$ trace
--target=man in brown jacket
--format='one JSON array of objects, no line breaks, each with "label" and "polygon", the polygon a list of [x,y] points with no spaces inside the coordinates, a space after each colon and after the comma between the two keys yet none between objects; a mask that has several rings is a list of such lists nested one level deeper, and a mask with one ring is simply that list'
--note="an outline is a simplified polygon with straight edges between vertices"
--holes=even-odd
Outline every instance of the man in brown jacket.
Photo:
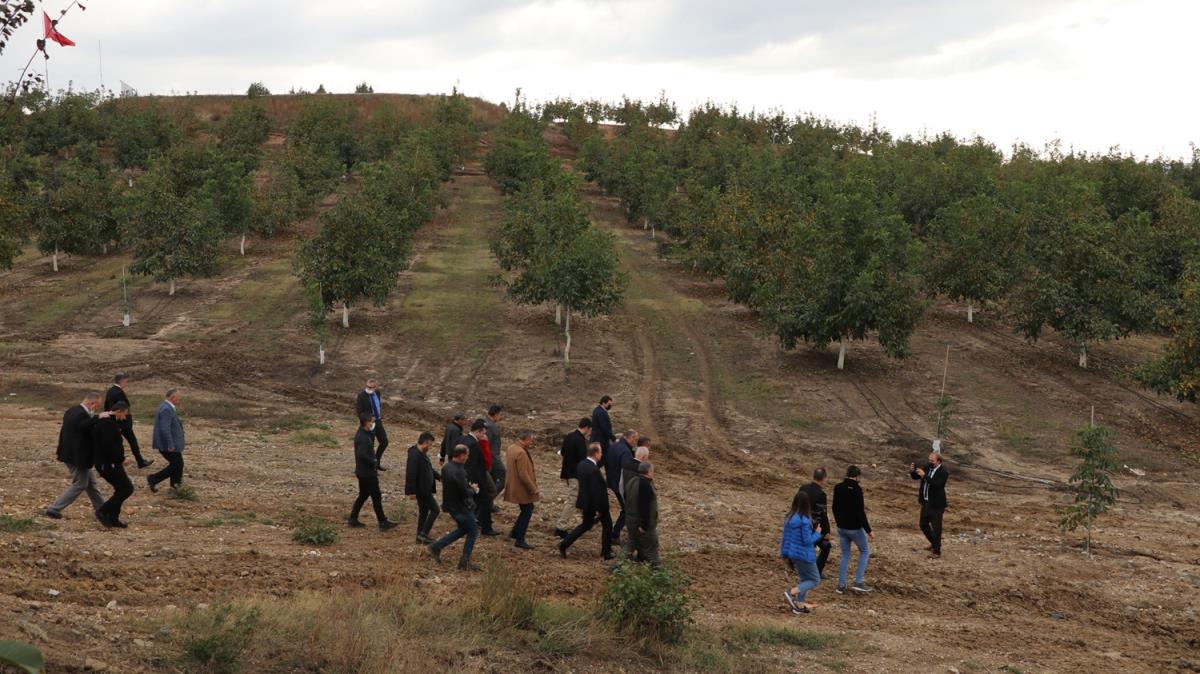
[{"label": "man in brown jacket", "polygon": [[533,460],[529,449],[533,443],[533,432],[524,430],[519,436],[516,447],[506,454],[506,467],[507,475],[503,500],[519,505],[520,513],[509,535],[515,542],[515,547],[527,550],[534,548],[525,541],[526,532],[534,509],[534,504],[540,497]]}]

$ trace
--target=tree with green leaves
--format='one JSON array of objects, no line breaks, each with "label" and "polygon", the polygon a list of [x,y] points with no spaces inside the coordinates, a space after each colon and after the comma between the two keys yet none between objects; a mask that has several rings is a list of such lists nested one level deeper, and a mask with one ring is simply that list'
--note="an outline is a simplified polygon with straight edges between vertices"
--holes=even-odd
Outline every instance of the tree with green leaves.
[{"label": "tree with green leaves", "polygon": [[262,152],[261,145],[267,140],[271,126],[271,122],[264,107],[256,101],[234,103],[229,114],[223,119],[217,129],[217,133],[222,149],[227,156],[240,159],[245,172],[253,171],[258,166]]},{"label": "tree with green leaves", "polygon": [[1085,552],[1090,555],[1091,534],[1093,521],[1116,503],[1118,491],[1112,482],[1112,475],[1118,468],[1115,449],[1108,440],[1115,433],[1108,427],[1090,425],[1076,431],[1076,443],[1071,449],[1072,455],[1080,459],[1080,464],[1068,480],[1075,489],[1074,503],[1064,510],[1058,526],[1065,531],[1074,531],[1082,525],[1085,530]]},{"label": "tree with green leaves", "polygon": [[344,176],[344,167],[335,155],[317,151],[305,143],[289,143],[279,165],[279,170],[292,172],[305,195],[314,204],[335,189]]},{"label": "tree with green leaves", "polygon": [[250,176],[244,172],[240,161],[223,155],[218,156],[204,178],[204,182],[200,190],[201,198],[205,201],[207,214],[215,220],[218,227],[229,233],[240,237],[239,251],[244,257],[247,237],[259,222],[254,217],[254,206],[252,198],[252,182]]},{"label": "tree with green leaves", "polygon": [[292,226],[310,214],[314,204],[313,199],[303,190],[296,172],[289,167],[277,165],[270,168],[264,180],[256,184],[253,189],[252,204],[253,229],[263,238],[269,238],[280,232],[286,231]]},{"label": "tree with green leaves", "polygon": [[131,102],[113,101],[107,108],[112,111],[112,137],[117,165],[122,168],[146,168],[153,154],[166,152],[182,135],[171,116],[152,100],[145,102],[141,101]]},{"label": "tree with green leaves", "polygon": [[374,110],[371,117],[364,123],[361,140],[365,161],[375,161],[390,157],[405,141],[413,131],[413,124],[402,116],[397,106],[385,99]]},{"label": "tree with green leaves", "polygon": [[36,162],[23,153],[0,147],[0,268],[10,268],[28,238],[36,209],[36,204],[40,197],[40,185],[38,181],[38,167]]},{"label": "tree with green leaves", "polygon": [[169,160],[164,158],[154,162],[136,186],[126,193],[117,214],[126,239],[133,248],[132,273],[151,276],[156,282],[169,282],[169,295],[174,295],[176,280],[186,277],[211,277],[220,268],[220,250],[223,234],[217,219],[208,212],[204,200],[195,194],[179,195],[170,181]]},{"label": "tree with green leaves", "polygon": [[53,154],[81,143],[97,143],[108,136],[108,123],[97,107],[104,100],[101,92],[66,92],[56,96],[26,97],[22,104],[30,111],[24,123],[24,148],[31,155]]},{"label": "tree with green leaves", "polygon": [[472,115],[470,105],[465,96],[454,87],[450,95],[439,97],[435,106],[434,115],[435,126],[440,127],[447,134],[452,151],[453,163],[461,167],[474,155],[478,142],[478,128]]},{"label": "tree with green leaves", "polygon": [[325,365],[325,347],[330,331],[328,320],[328,307],[323,297],[320,286],[311,282],[305,285],[305,294],[307,305],[307,316],[309,325],[318,337],[318,361],[320,365]]},{"label": "tree with green leaves", "polygon": [[59,254],[84,255],[100,255],[110,242],[118,239],[112,214],[114,195],[113,185],[106,169],[101,164],[99,167],[77,157],[48,172],[35,211],[38,249],[43,253],[51,255],[53,272],[59,271]]},{"label": "tree with green leaves", "polygon": [[246,96],[249,98],[253,98],[261,96],[269,96],[271,92],[269,90],[263,82],[254,82],[249,85]]},{"label": "tree with green leaves", "polygon": [[297,260],[297,272],[305,287],[315,285],[320,288],[321,300],[328,311],[336,303],[341,303],[343,327],[349,327],[349,307],[361,300],[369,300],[382,307],[398,282],[398,275],[407,265],[409,239],[390,236],[390,231],[379,210],[364,197],[356,195],[344,199],[321,217],[322,225],[317,235],[301,244]]},{"label": "tree with green leaves", "polygon": [[356,109],[347,102],[329,97],[313,97],[305,100],[296,119],[289,128],[289,143],[309,146],[317,154],[331,155],[341,162],[344,171],[348,172],[363,156],[363,149],[359,141],[359,123]]},{"label": "tree with green leaves", "polygon": [[962,199],[939,210],[927,227],[929,256],[928,277],[933,288],[953,300],[967,303],[967,322],[973,322],[975,308],[1006,297],[1024,269],[1024,233],[1016,213],[991,196],[981,194]]},{"label": "tree with green leaves", "polygon": [[374,94],[374,89],[365,81],[355,86],[355,94]]},{"label": "tree with green leaves", "polygon": [[1157,393],[1196,403],[1200,398],[1200,258],[1196,258],[1183,276],[1180,311],[1169,320],[1169,326],[1172,330],[1172,339],[1164,349],[1161,356],[1138,369],[1134,375],[1143,385]]}]

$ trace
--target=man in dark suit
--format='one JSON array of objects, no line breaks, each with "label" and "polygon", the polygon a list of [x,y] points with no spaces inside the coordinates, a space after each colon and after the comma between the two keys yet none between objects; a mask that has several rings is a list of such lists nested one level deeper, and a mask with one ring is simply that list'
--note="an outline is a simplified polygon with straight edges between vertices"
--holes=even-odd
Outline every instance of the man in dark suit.
[{"label": "man in dark suit", "polygon": [[486,438],[486,425],[483,419],[477,419],[472,424],[469,432],[461,438],[460,443],[468,448],[468,457],[464,467],[470,482],[478,484],[480,489],[475,498],[477,507],[476,515],[480,535],[495,536],[499,534],[493,528],[491,504],[496,495],[493,481],[490,475],[490,458],[485,455],[480,440]]},{"label": "man in dark suit", "polygon": [[358,482],[359,490],[347,522],[350,528],[360,528],[365,526],[358,518],[360,510],[368,498],[371,500],[380,530],[385,532],[398,524],[388,520],[382,506],[382,497],[378,479],[377,466],[377,455],[374,448],[375,438],[374,430],[375,418],[368,412],[359,416],[360,424],[354,439],[355,473]]},{"label": "man in dark suit", "polygon": [[471,557],[478,532],[475,516],[476,506],[474,499],[480,488],[480,484],[470,482],[465,466],[470,452],[465,445],[459,444],[448,451],[449,460],[442,472],[443,492],[443,508],[456,522],[457,528],[428,546],[430,553],[440,563],[442,550],[455,541],[465,536],[466,540],[458,565],[459,570],[479,571],[480,567],[471,562]]},{"label": "man in dark suit", "polygon": [[[503,418],[503,407],[498,404],[494,404],[489,407],[485,420],[488,444],[492,455],[492,467],[490,473],[495,486],[495,491],[498,495],[503,491],[507,474],[507,469],[502,448],[502,433],[498,424]],[[497,503],[493,502],[493,513],[500,511]]]},{"label": "man in dark suit", "polygon": [[119,372],[114,377],[114,383],[106,393],[104,404],[104,411],[112,411],[117,403],[124,403],[128,410],[125,420],[120,425],[121,433],[127,442],[139,469],[145,468],[153,463],[153,459],[147,460],[143,458],[137,439],[133,431],[133,417],[130,402],[125,391],[129,383],[129,376],[123,372]]},{"label": "man in dark suit", "polygon": [[919,480],[918,501],[921,506],[919,525],[921,530],[930,544],[928,548],[931,559],[939,559],[941,554],[943,516],[948,504],[945,489],[949,476],[948,470],[942,463],[941,453],[931,452],[928,457],[929,462],[925,468],[917,468],[915,464],[911,466],[910,477],[915,480]]},{"label": "man in dark suit", "polygon": [[588,457],[578,465],[579,493],[577,504],[583,515],[582,522],[559,543],[558,548],[561,556],[565,558],[569,547],[581,536],[592,528],[598,519],[602,526],[601,549],[601,557],[607,560],[613,558],[611,537],[612,531],[612,521],[609,509],[607,488],[598,466],[604,451],[599,443],[591,443],[588,447]]},{"label": "man in dark suit", "polygon": [[560,538],[566,537],[572,524],[578,496],[577,466],[587,457],[588,435],[592,425],[591,418],[584,417],[579,420],[578,429],[565,435],[559,453],[561,457],[561,466],[560,477],[564,482],[565,489],[554,534]]},{"label": "man in dark suit", "polygon": [[417,443],[408,449],[406,469],[405,494],[416,500],[418,505],[416,542],[428,544],[434,542],[429,534],[440,512],[436,498],[436,481],[439,477],[427,455],[435,440],[431,432],[421,432]]},{"label": "man in dark suit", "polygon": [[[45,510],[45,515],[53,519],[61,519],[63,510],[75,501],[80,493],[86,492],[96,512],[104,504],[104,500],[97,488],[94,464],[92,430],[97,418],[92,415],[100,406],[100,396],[92,392],[86,396],[82,403],[67,410],[64,414],[56,454],[57,460],[67,465],[70,471],[71,484],[65,492]],[[112,415],[108,411],[100,415],[103,419]]]},{"label": "man in dark suit", "polygon": [[622,466],[633,461],[633,450],[639,434],[634,430],[627,430],[616,442],[611,445],[605,456],[605,468],[606,484],[616,498],[620,512],[614,523],[612,536],[614,541],[618,541],[625,524],[626,517],[622,483]]},{"label": "man in dark suit", "polygon": [[120,518],[122,505],[128,497],[132,495],[134,489],[124,467],[126,461],[122,438],[129,411],[127,403],[117,401],[109,411],[113,416],[98,420],[93,427],[93,437],[96,472],[115,489],[112,495],[97,511],[97,517],[105,527],[128,528]]},{"label": "man in dark suit", "polygon": [[606,457],[610,443],[617,439],[613,433],[611,419],[609,413],[614,401],[610,395],[604,395],[597,406],[593,411],[590,442],[596,442],[601,445],[603,453],[602,457]]},{"label": "man in dark suit", "polygon": [[827,470],[822,467],[814,470],[812,482],[799,488],[806,493],[809,499],[812,520],[815,526],[819,528],[822,534],[816,545],[818,549],[816,561],[818,574],[822,574],[832,546],[829,540],[830,528],[827,505],[827,497],[823,489],[827,479]]},{"label": "man in dark suit", "polygon": [[467,421],[467,416],[465,412],[460,411],[455,413],[450,423],[448,423],[444,431],[439,453],[439,465],[444,465],[451,450],[456,446],[461,443]]},{"label": "man in dark suit", "polygon": [[164,480],[169,480],[170,487],[175,488],[181,484],[184,467],[183,453],[185,448],[185,435],[181,420],[178,415],[177,406],[182,397],[177,388],[169,388],[164,399],[156,412],[152,435],[152,446],[167,460],[168,465],[158,472],[147,477],[148,488],[153,492],[157,492],[157,484]]},{"label": "man in dark suit", "polygon": [[643,461],[638,464],[637,475],[630,480],[626,488],[627,507],[629,529],[626,541],[622,546],[622,552],[628,558],[656,567],[660,564],[657,530],[658,517],[657,496],[653,482],[654,476],[653,465],[648,461]]},{"label": "man in dark suit", "polygon": [[360,418],[365,414],[370,414],[374,420],[374,437],[377,442],[376,453],[376,470],[381,471],[387,471],[381,464],[382,457],[389,444],[388,437],[382,419],[381,398],[376,380],[372,378],[366,381],[365,389],[359,392],[356,402],[356,416]]}]

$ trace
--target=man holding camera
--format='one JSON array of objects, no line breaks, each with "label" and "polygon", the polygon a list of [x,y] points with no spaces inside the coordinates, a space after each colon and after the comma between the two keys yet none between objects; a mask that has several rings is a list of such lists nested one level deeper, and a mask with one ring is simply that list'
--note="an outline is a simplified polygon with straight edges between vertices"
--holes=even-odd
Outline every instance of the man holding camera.
[{"label": "man holding camera", "polygon": [[928,457],[929,462],[925,468],[917,468],[914,463],[910,467],[910,477],[915,480],[920,480],[918,495],[918,501],[921,506],[919,525],[921,530],[929,542],[930,559],[939,559],[941,554],[942,525],[944,512],[947,507],[947,501],[945,489],[949,475],[948,470],[942,463],[941,453],[931,452]]}]

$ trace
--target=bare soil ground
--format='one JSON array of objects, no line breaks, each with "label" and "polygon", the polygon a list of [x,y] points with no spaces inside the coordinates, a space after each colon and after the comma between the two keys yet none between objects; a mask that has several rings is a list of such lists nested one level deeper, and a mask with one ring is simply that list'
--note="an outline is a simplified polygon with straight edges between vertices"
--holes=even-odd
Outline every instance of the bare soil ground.
[{"label": "bare soil ground", "polygon": [[[413,509],[405,506],[400,530],[344,530],[335,546],[318,549],[292,543],[289,528],[297,519],[315,515],[341,523],[355,494],[351,445],[353,396],[367,375],[381,379],[391,444],[382,481],[389,512],[403,504],[403,454],[421,429],[439,433],[453,409],[479,415],[493,401],[505,404],[507,441],[524,427],[538,431],[537,471],[547,499],[535,515],[529,553],[487,538],[476,547],[479,560],[500,559],[547,597],[580,604],[596,601],[606,574],[593,536],[582,540],[564,562],[554,552],[551,517],[559,492],[557,442],[604,392],[615,396],[614,423],[654,436],[664,549],[693,577],[701,624],[717,631],[742,622],[789,625],[846,636],[839,646],[821,651],[779,649],[735,670],[895,672],[1155,672],[1200,670],[1200,555],[1196,409],[1145,394],[1123,382],[1122,372],[1159,346],[1150,338],[1096,347],[1091,370],[1076,369],[1070,346],[1053,338],[1029,345],[986,311],[970,326],[961,307],[936,304],[913,340],[912,358],[893,362],[872,342],[852,344],[844,373],[821,349],[786,352],[757,332],[752,314],[724,299],[721,287],[659,258],[647,232],[625,225],[614,201],[589,188],[595,220],[616,233],[631,290],[616,317],[575,321],[571,369],[560,363],[561,336],[550,310],[507,303],[486,244],[503,208],[493,184],[473,165],[446,186],[449,207],[421,231],[413,264],[387,307],[353,307],[349,331],[335,326],[327,365],[319,368],[290,261],[296,235],[250,245],[217,279],[180,282],[176,297],[143,279],[133,282],[133,326],[120,328],[120,258],[66,259],[59,274],[31,252],[0,278],[0,513],[38,522],[33,530],[0,533],[0,634],[44,647],[55,671],[174,671],[180,668],[178,636],[161,628],[187,608],[250,595],[287,597],[303,590],[336,593],[375,586],[406,587],[440,602],[471,593],[479,581],[438,566],[412,541]],[[52,459],[61,413],[120,369],[131,371],[139,437],[149,446],[149,416],[166,386],[181,386],[189,443],[186,478],[199,500],[178,502],[147,491],[137,470],[125,531],[104,531],[80,501],[57,523],[36,515],[66,486],[65,470]],[[877,592],[866,597],[835,595],[836,548],[813,615],[798,619],[784,608],[780,593],[791,581],[777,556],[780,524],[795,489],[817,465],[839,476],[849,462],[860,464],[876,543],[868,575]],[[1095,404],[1098,421],[1116,428],[1122,463],[1147,473],[1120,475],[1121,502],[1097,524],[1093,559],[1083,557],[1079,537],[1056,530],[1057,510],[1068,502],[1069,441]],[[951,475],[943,560],[926,560],[908,465],[926,456],[946,345],[950,345],[949,392],[956,400],[947,460]],[[455,666],[462,671],[620,671],[628,665],[583,657],[527,663],[498,646],[491,655],[470,652]],[[505,531],[516,511],[508,505],[497,520]]]}]

